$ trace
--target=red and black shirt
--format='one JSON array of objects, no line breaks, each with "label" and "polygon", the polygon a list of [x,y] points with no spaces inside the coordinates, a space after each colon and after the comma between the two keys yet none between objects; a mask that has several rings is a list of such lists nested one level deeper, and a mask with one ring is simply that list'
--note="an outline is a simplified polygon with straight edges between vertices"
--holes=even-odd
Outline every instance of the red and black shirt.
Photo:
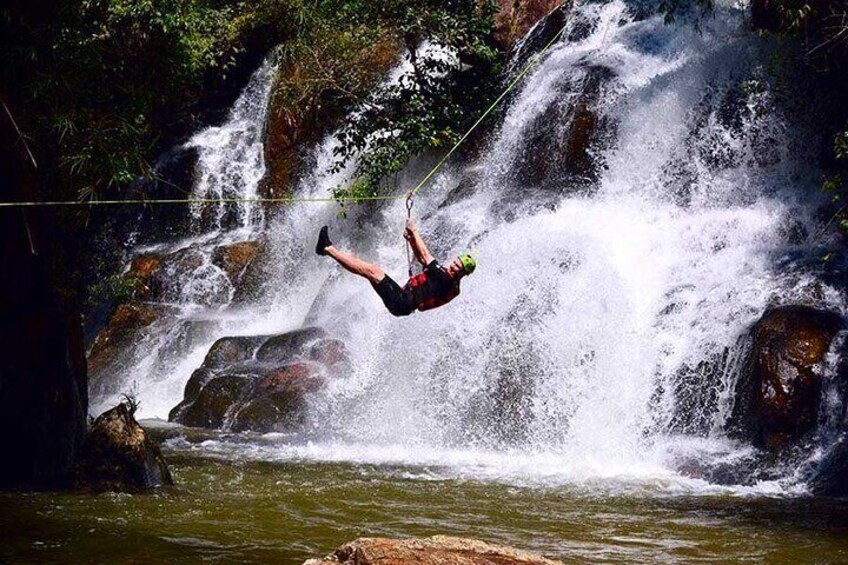
[{"label": "red and black shirt", "polygon": [[411,296],[413,308],[422,311],[428,310],[448,303],[460,293],[459,280],[452,277],[448,271],[434,259],[425,267],[423,272],[409,279],[403,290]]}]

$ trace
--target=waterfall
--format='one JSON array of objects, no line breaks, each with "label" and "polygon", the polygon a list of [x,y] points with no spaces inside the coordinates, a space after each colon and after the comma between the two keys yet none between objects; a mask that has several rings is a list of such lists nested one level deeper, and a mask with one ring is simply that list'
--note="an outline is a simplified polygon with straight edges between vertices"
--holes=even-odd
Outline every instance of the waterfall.
[{"label": "waterfall", "polygon": [[[196,181],[190,196],[195,199],[254,199],[259,196],[258,187],[266,171],[263,139],[268,108],[277,69],[276,58],[273,54],[267,58],[253,75],[232,108],[224,124],[203,129],[186,142],[185,148],[197,150]],[[261,225],[264,216],[262,206],[254,202],[243,202],[208,204],[192,204],[191,213],[196,223],[206,223],[217,229],[227,226],[247,227]]]},{"label": "waterfall", "polygon": [[[576,6],[564,35],[523,82],[509,102],[487,148],[472,162],[453,161],[419,193],[414,210],[432,252],[446,261],[467,249],[477,254],[478,270],[462,282],[462,295],[444,308],[399,319],[389,316],[370,286],[312,252],[318,228],[327,223],[335,244],[381,265],[400,282],[407,265],[401,235],[405,213],[402,202],[355,207],[341,220],[336,204],[298,204],[268,220],[275,291],[240,311],[214,313],[216,330],[162,373],[135,374],[145,385],[141,415],[161,417],[180,400],[181,388],[216,336],[268,334],[318,324],[347,343],[354,373],[331,382],[312,402],[309,428],[297,438],[270,437],[229,447],[272,459],[296,457],[455,466],[474,475],[574,479],[620,476],[682,480],[670,470],[675,459],[693,455],[730,459],[746,452],[724,437],[721,427],[734,377],[734,344],[769,304],[803,301],[848,314],[845,297],[808,267],[820,198],[806,141],[788,127],[788,118],[769,86],[763,42],[745,31],[742,10],[722,3],[698,31],[686,20],[666,26],[661,15],[638,19],[622,0]],[[261,156],[248,141],[261,132],[265,113],[247,111],[248,102],[268,95],[252,83],[233,110],[229,124],[199,133],[191,143],[207,140],[197,194],[226,196],[219,147],[238,147],[254,165]],[[331,135],[314,149],[315,167],[299,181],[299,196],[327,196],[347,175],[331,172],[336,141]],[[586,126],[594,129],[594,143],[570,156],[564,151]],[[254,166],[241,179],[226,183],[252,195],[261,169]],[[413,187],[427,167],[416,161],[399,178],[400,189]],[[227,169],[228,178],[244,174],[239,167]],[[238,216],[245,221],[258,212],[245,210]],[[206,449],[223,448],[221,443],[207,442]]]}]

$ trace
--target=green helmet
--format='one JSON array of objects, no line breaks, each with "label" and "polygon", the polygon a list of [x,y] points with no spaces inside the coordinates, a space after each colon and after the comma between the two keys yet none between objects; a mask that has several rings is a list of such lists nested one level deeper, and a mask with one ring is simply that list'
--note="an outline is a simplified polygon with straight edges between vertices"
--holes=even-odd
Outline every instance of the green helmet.
[{"label": "green helmet", "polygon": [[474,258],[469,254],[463,254],[458,258],[462,265],[464,271],[467,276],[473,273],[476,268],[476,262]]}]

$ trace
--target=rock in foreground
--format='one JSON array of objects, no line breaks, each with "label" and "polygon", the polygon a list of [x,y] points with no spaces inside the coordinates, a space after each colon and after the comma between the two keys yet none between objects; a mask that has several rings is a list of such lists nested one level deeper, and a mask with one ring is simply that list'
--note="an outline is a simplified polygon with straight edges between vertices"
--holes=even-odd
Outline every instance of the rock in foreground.
[{"label": "rock in foreground", "polygon": [[170,472],[158,448],[150,439],[124,404],[120,404],[97,418],[88,433],[81,453],[76,463],[75,484],[77,489],[94,491],[139,492],[174,483]]},{"label": "rock in foreground", "polygon": [[477,540],[443,536],[434,536],[429,538],[400,540],[381,538],[361,538],[343,545],[332,554],[323,559],[309,559],[303,565],[402,565],[406,564],[431,565],[561,565],[561,561],[554,561],[535,554],[508,547],[491,545]]}]

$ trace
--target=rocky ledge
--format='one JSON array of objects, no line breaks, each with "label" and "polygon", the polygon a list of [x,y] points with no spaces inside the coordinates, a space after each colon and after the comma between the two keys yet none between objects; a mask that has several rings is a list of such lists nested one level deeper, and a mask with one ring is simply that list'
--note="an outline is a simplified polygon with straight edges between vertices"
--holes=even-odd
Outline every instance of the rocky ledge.
[{"label": "rocky ledge", "polygon": [[361,538],[343,545],[330,555],[322,559],[309,559],[303,565],[401,565],[405,564],[432,565],[563,565],[560,561],[549,560],[539,555],[503,546],[493,545],[477,540],[444,536],[434,536],[429,538],[400,540],[383,538]]}]

